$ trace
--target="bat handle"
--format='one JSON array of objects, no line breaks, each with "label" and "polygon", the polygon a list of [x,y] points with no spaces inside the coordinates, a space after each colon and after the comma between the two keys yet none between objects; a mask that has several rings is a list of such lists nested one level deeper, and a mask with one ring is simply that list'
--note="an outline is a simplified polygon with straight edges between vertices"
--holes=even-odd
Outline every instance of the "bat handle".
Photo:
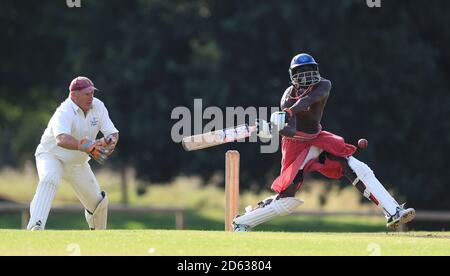
[{"label": "bat handle", "polygon": [[[257,119],[256,118],[255,123],[254,129],[258,134],[262,128],[262,123],[263,125],[266,121],[262,119]],[[269,125],[270,127],[270,124]]]},{"label": "bat handle", "polygon": [[255,122],[256,132],[259,132],[260,129],[261,119],[256,119]]}]

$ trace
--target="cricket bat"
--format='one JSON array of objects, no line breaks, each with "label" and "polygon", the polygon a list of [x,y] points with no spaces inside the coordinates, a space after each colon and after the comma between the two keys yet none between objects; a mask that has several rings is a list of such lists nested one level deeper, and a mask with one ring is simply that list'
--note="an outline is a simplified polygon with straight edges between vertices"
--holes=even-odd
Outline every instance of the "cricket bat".
[{"label": "cricket bat", "polygon": [[258,126],[250,126],[246,124],[245,124],[229,128],[196,135],[183,138],[182,143],[183,148],[187,151],[193,151],[207,148],[223,144],[240,140],[251,136],[253,132],[257,131]]}]

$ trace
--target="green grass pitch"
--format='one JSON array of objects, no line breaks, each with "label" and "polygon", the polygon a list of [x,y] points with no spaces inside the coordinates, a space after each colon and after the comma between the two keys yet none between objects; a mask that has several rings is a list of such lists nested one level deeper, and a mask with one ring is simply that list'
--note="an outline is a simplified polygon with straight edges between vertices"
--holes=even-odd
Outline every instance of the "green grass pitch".
[{"label": "green grass pitch", "polygon": [[184,231],[162,230],[120,230],[98,231],[53,231],[29,232],[21,230],[0,230],[0,255],[61,255],[65,256],[78,255],[118,255],[171,256],[260,256],[293,255],[359,255],[363,256],[380,255],[450,255],[450,233],[441,232],[429,233],[422,232],[406,233],[300,233],[274,232],[228,233],[218,231]]}]

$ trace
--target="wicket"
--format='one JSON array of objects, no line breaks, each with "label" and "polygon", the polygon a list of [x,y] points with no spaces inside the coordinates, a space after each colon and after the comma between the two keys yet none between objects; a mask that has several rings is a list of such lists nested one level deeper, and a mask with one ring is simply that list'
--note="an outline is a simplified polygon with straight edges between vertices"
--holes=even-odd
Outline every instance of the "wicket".
[{"label": "wicket", "polygon": [[225,210],[225,231],[233,231],[232,226],[232,222],[236,215],[238,210],[239,200],[239,173],[240,159],[240,155],[238,151],[226,151],[226,164],[225,173],[226,177],[225,182],[226,203]]}]

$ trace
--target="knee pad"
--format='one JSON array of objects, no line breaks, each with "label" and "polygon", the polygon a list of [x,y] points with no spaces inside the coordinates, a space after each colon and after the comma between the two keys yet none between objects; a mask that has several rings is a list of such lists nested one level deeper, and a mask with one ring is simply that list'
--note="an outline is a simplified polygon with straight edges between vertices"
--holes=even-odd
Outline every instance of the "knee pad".
[{"label": "knee pad", "polygon": [[275,200],[272,204],[273,209],[277,212],[277,214],[281,216],[285,216],[291,214],[296,208],[304,203],[304,202],[293,197],[289,197],[291,198],[281,198],[277,200]]},{"label": "knee pad", "polygon": [[91,230],[106,230],[107,225],[107,221],[108,207],[109,201],[107,196],[105,192],[102,192],[103,198],[100,202],[97,207],[94,211],[95,212],[91,213],[87,210],[85,210],[85,216],[89,226]]},{"label": "knee pad", "polygon": [[357,176],[357,178],[355,181],[354,185],[360,180],[366,179],[368,178],[375,177],[374,173],[367,164],[365,164],[352,156],[348,158],[348,163],[350,167]]},{"label": "knee pad", "polygon": [[357,176],[352,185],[356,186],[360,180],[365,186],[364,196],[374,201],[383,211],[386,215],[390,215],[395,214],[396,210],[399,205],[396,201],[384,187],[381,183],[376,177],[373,171],[364,163],[360,161],[353,157],[348,157],[348,163],[350,167],[355,173]]}]

